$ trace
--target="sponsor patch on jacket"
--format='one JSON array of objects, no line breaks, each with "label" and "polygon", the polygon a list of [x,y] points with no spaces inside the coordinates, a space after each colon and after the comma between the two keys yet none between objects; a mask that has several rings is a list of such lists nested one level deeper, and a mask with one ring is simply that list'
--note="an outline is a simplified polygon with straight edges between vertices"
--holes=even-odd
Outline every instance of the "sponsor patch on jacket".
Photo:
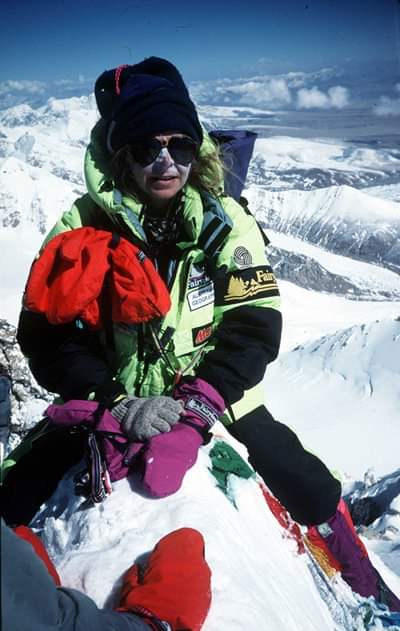
[{"label": "sponsor patch on jacket", "polygon": [[233,256],[233,260],[236,265],[240,268],[244,268],[248,267],[252,265],[252,257],[250,252],[243,246],[238,246],[235,250]]},{"label": "sponsor patch on jacket", "polygon": [[188,283],[188,290],[198,289],[207,285],[212,282],[210,278],[203,267],[193,264],[191,268]]},{"label": "sponsor patch on jacket", "polygon": [[216,304],[218,305],[239,303],[243,301],[259,298],[278,296],[279,292],[275,276],[270,266],[259,266],[240,270],[238,270],[228,273],[223,280],[219,282],[216,291]]},{"label": "sponsor patch on jacket", "polygon": [[194,311],[214,302],[214,285],[211,281],[208,284],[192,291],[188,292],[187,297],[188,302],[190,310]]},{"label": "sponsor patch on jacket", "polygon": [[209,339],[212,334],[212,323],[211,323],[192,329],[193,345],[196,346],[203,344],[207,340]]}]

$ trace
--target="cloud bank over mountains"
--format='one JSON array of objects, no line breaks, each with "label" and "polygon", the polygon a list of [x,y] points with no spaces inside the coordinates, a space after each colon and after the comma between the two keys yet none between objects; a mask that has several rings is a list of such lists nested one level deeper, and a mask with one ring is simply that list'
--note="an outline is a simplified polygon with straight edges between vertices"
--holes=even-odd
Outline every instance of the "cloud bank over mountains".
[{"label": "cloud bank over mountains", "polygon": [[[312,72],[292,71],[278,74],[262,73],[236,78],[222,78],[210,80],[189,82],[189,87],[193,100],[199,105],[238,107],[253,107],[274,112],[297,112],[315,110],[336,112],[360,108],[376,117],[391,117],[400,115],[400,83],[395,84],[398,77],[393,66],[386,64],[373,66],[354,64],[347,67],[325,67]],[[96,77],[79,76],[47,82],[32,80],[9,80],[0,82],[0,110],[22,103],[28,103],[34,107],[43,106],[50,97],[60,99],[91,94]]]},{"label": "cloud bank over mountains", "polygon": [[262,74],[250,78],[222,79],[204,82],[195,82],[190,85],[191,93],[196,102],[200,104],[206,104],[266,107],[272,109],[335,108],[340,109],[348,105],[350,101],[350,92],[348,87],[337,84],[339,72],[333,68],[324,68],[316,72],[311,73],[299,72],[291,72],[284,74],[276,75]]},{"label": "cloud bank over mountains", "polygon": [[93,91],[94,79],[80,75],[74,79],[62,79],[48,82],[32,80],[12,80],[0,81],[0,110],[24,103],[28,103],[34,106],[43,106],[50,97],[59,98],[67,98],[75,96],[81,96],[90,94]]}]

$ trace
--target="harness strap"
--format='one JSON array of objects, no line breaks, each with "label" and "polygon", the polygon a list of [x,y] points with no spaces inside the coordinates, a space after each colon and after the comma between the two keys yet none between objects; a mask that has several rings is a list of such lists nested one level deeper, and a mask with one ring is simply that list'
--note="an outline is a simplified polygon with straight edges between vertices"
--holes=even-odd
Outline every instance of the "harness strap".
[{"label": "harness strap", "polygon": [[90,477],[90,498],[96,503],[101,503],[106,498],[110,491],[111,485],[109,481],[109,476],[101,455],[94,432],[90,432],[88,436],[88,443],[90,462],[90,469],[89,473]]},{"label": "harness strap", "polygon": [[202,192],[202,200],[204,208],[204,217],[200,235],[198,241],[198,245],[204,252],[207,259],[212,260],[218,252],[229,233],[231,232],[233,225],[231,218],[227,215],[219,201],[207,193]]}]

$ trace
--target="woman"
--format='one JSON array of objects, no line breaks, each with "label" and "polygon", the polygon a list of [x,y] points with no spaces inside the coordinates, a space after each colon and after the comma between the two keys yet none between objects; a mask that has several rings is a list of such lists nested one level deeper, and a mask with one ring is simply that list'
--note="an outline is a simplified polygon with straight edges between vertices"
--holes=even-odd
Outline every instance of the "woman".
[{"label": "woman", "polygon": [[342,566],[344,576],[351,583],[354,567],[363,568],[364,583],[360,590],[378,597],[380,579],[361,551],[339,505],[341,486],[318,458],[305,450],[294,433],[286,426],[274,420],[264,406],[261,384],[267,364],[277,357],[280,342],[281,320],[278,286],[265,254],[264,241],[255,221],[235,200],[222,194],[222,167],[215,147],[203,129],[182,78],[175,67],[163,59],[150,58],[134,66],[121,67],[103,74],[96,83],[96,98],[102,118],[94,128],[85,159],[85,174],[88,191],[58,222],[48,237],[47,243],[58,234],[86,226],[116,232],[150,257],[169,291],[172,306],[164,316],[143,324],[128,325],[104,316],[101,332],[92,330],[79,320],[54,326],[41,314],[23,310],[17,337],[39,383],[62,396],[63,400],[92,398],[108,408],[132,441],[145,445],[144,484],[153,497],[176,492],[211,426],[220,418],[231,434],[247,446],[250,462],[297,522],[311,526],[324,524],[325,541]]}]

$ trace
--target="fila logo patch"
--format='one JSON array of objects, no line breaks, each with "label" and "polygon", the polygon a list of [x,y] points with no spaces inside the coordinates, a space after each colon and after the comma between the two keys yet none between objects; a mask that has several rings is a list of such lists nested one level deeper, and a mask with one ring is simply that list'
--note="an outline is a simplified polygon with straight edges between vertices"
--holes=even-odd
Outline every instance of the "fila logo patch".
[{"label": "fila logo patch", "polygon": [[224,280],[217,289],[217,297],[216,304],[218,305],[239,303],[246,300],[250,300],[253,298],[260,298],[278,296],[279,292],[275,277],[270,266],[260,266],[241,270],[234,271],[227,274]]},{"label": "fila logo patch", "polygon": [[193,341],[193,346],[197,346],[202,344],[211,337],[212,333],[212,322],[203,326],[194,328],[192,331]]}]

